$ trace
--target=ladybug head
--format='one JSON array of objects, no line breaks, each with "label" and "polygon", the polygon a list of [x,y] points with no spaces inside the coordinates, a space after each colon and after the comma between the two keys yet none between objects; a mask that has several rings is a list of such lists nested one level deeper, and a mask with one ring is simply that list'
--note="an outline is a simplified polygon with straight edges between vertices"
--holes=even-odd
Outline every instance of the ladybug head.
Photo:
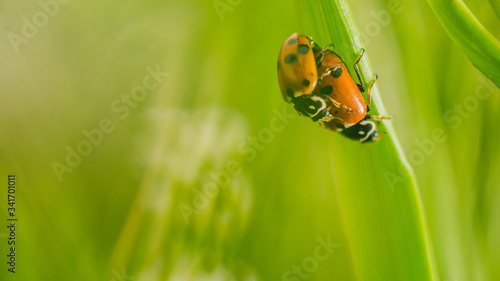
[{"label": "ladybug head", "polygon": [[377,132],[377,128],[376,124],[372,121],[367,120],[363,120],[358,123],[347,128],[341,132],[345,136],[352,139],[357,140],[363,143],[377,142],[380,138],[380,134]]}]

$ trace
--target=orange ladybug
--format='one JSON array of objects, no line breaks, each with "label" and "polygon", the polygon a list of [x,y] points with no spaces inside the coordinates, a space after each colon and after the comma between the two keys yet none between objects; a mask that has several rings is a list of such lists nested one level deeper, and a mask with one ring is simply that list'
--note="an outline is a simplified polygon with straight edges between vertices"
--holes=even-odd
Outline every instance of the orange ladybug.
[{"label": "orange ladybug", "polygon": [[[317,86],[312,94],[317,95],[328,96],[330,101],[334,105],[330,107],[330,112],[334,117],[335,121],[344,125],[355,124],[365,118],[367,111],[369,111],[369,105],[366,104],[362,93],[365,91],[363,82],[360,78],[361,85],[356,84],[342,58],[333,51],[327,49],[322,60],[318,66],[318,71],[324,74],[321,85]],[[354,65],[357,74],[357,64],[361,58],[363,53],[362,52]],[[367,96],[369,101],[371,84],[367,92]]]},{"label": "orange ladybug", "polygon": [[324,76],[320,85],[313,91],[313,95],[328,95],[333,105],[329,109],[330,114],[333,116],[331,121],[323,122],[322,125],[327,128],[336,131],[349,138],[357,140],[363,143],[379,141],[380,135],[377,131],[377,126],[372,120],[392,119],[392,117],[373,116],[366,114],[370,111],[371,97],[371,89],[377,79],[377,75],[366,89],[367,96],[366,103],[362,94],[366,90],[358,68],[358,64],[364,53],[364,49],[362,49],[353,67],[361,84],[356,84],[342,58],[331,50],[327,50],[324,54],[322,62],[318,69],[319,72],[329,72],[329,75]]},{"label": "orange ladybug", "polygon": [[322,48],[315,44],[312,39],[298,33],[294,33],[285,40],[279,54],[277,68],[279,85],[283,98],[286,102],[290,103],[292,99],[303,95],[310,94],[315,88],[318,83],[318,77],[317,62],[321,61],[322,55],[330,45]]},{"label": "orange ladybug", "polygon": [[[347,66],[341,57],[331,50],[317,48],[313,44],[313,54],[316,64],[318,77],[316,79],[317,83],[311,93],[303,92],[299,94],[287,95],[300,115],[310,118],[315,122],[319,123],[324,127],[339,132],[345,136],[352,139],[358,140],[363,143],[377,141],[380,136],[377,130],[377,125],[369,119],[380,120],[393,118],[368,115],[371,100],[370,91],[376,79],[371,82],[367,89],[367,103],[362,94],[366,90],[357,65],[361,59],[364,53],[364,48],[361,52],[353,66],[359,80],[361,84],[357,84],[352,77]],[[282,84],[280,81],[280,88]]]}]

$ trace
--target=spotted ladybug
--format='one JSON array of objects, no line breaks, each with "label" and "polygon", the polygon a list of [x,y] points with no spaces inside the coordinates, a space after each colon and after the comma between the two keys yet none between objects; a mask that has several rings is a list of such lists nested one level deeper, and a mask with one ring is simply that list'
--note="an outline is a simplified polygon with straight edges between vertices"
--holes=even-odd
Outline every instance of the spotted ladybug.
[{"label": "spotted ladybug", "polygon": [[356,84],[350,75],[346,65],[340,56],[330,50],[326,50],[322,56],[322,58],[317,65],[319,73],[322,73],[320,77],[321,83],[316,86],[312,93],[295,98],[292,98],[292,103],[299,114],[323,125],[325,122],[334,121],[347,126],[357,123],[365,117],[367,110],[365,102],[360,90],[360,86]]},{"label": "spotted ladybug", "polygon": [[321,60],[324,53],[330,45],[321,48],[310,38],[300,34],[294,33],[285,40],[279,54],[277,68],[279,85],[284,100],[289,103],[294,98],[309,94],[313,91],[317,84],[319,79],[318,74],[317,65]]},{"label": "spotted ladybug", "polygon": [[[364,49],[362,49],[353,67],[361,84],[357,84],[352,77],[347,66],[340,56],[331,50],[327,50],[324,54],[321,63],[318,67],[318,72],[324,72],[328,73],[322,79],[321,84],[316,87],[312,94],[314,96],[322,96],[327,95],[333,105],[329,108],[329,112],[332,116],[331,120],[320,124],[325,127],[338,132],[351,139],[357,140],[363,143],[374,142],[380,140],[380,135],[377,131],[377,126],[372,120],[392,119],[392,117],[373,116],[366,114],[370,111],[371,97],[371,90],[377,78],[377,75],[366,89],[359,71],[358,64],[364,53]],[[362,94],[366,90],[367,97],[366,102]]]},{"label": "spotted ladybug", "polygon": [[[313,58],[316,66],[316,84],[311,93],[308,89],[298,93],[295,90],[289,91],[290,87],[284,89],[290,93],[284,94],[281,79],[280,85],[284,99],[288,101],[285,94],[294,105],[294,107],[299,114],[307,117],[320,124],[324,127],[339,132],[349,138],[357,140],[364,143],[377,141],[380,137],[376,125],[371,119],[378,120],[393,118],[391,117],[372,116],[367,114],[370,110],[370,104],[371,100],[370,91],[376,79],[372,81],[366,90],[367,94],[367,103],[361,93],[365,92],[365,87],[357,65],[365,52],[363,48],[353,66],[360,84],[356,83],[351,75],[347,66],[341,57],[331,50],[327,49],[330,45],[322,49],[311,43],[313,55],[308,58],[309,64]],[[297,69],[295,73],[303,74],[308,72],[304,70],[299,72]],[[280,68],[278,65],[278,72],[280,77]],[[285,42],[284,47],[287,43],[292,36]]]}]

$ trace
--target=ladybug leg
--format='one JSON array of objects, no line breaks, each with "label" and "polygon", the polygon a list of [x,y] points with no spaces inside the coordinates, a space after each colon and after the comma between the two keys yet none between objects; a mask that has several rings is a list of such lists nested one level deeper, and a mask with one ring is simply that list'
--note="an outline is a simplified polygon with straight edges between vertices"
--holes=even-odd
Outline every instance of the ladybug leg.
[{"label": "ladybug leg", "polygon": [[328,112],[327,117],[329,117],[325,120],[321,120],[324,122],[326,121],[327,122],[334,120],[338,121],[339,122],[343,125],[347,124],[346,123],[346,121],[339,117],[332,115],[330,112],[331,107],[329,107],[327,108]]},{"label": "ladybug leg", "polygon": [[365,91],[365,88],[363,80],[362,80],[358,66],[358,64],[363,56],[365,51],[364,48],[362,48],[359,54],[357,59],[353,65],[353,67],[355,71],[357,76],[360,83],[361,84],[357,84],[360,91],[363,92]]},{"label": "ladybug leg", "polygon": [[370,110],[371,100],[371,89],[378,78],[378,76],[379,75],[375,74],[375,78],[370,82],[370,84],[367,89],[367,102],[366,100],[367,112],[371,111]]},{"label": "ladybug leg", "polygon": [[[362,48],[360,53],[358,57],[353,66],[354,68],[359,81],[360,81],[360,84],[356,84],[361,92],[365,92],[365,87],[359,71],[358,64],[365,52],[364,48]],[[371,89],[378,78],[378,74],[375,74],[375,78],[371,81],[368,87],[366,88],[367,92],[367,98],[366,102],[367,106],[367,112],[371,111],[370,110],[371,100]]]},{"label": "ladybug leg", "polygon": [[327,116],[329,117],[323,119],[317,122],[324,128],[328,128],[326,127],[326,123],[331,122],[334,120],[338,123],[339,123],[344,126],[346,123],[346,121],[338,117],[331,115]]},{"label": "ladybug leg", "polygon": [[[334,120],[338,121],[339,124],[340,122],[342,126],[346,124],[346,121],[338,117],[331,116],[333,117],[325,121],[318,122],[321,126],[322,127],[326,129],[332,129],[328,127],[327,126],[326,124],[333,121]],[[342,129],[337,129],[337,131],[342,131]]]},{"label": "ladybug leg", "polygon": [[321,83],[323,78],[328,75],[333,71],[334,71],[340,67],[342,63],[339,63],[334,66],[327,69],[320,75],[318,76],[316,85],[322,84]]},{"label": "ladybug leg", "polygon": [[392,116],[371,116],[371,118],[378,121],[385,120],[392,120],[395,118]]},{"label": "ladybug leg", "polygon": [[357,113],[357,111],[353,110],[342,104],[336,100],[330,97],[329,98],[329,99],[335,107],[336,107],[342,110],[352,113]]},{"label": "ladybug leg", "polygon": [[368,115],[368,113],[364,119],[365,120],[373,119],[378,121],[387,120],[392,120],[395,118],[392,116],[380,116]]},{"label": "ladybug leg", "polygon": [[343,125],[347,124],[346,123],[346,121],[338,117],[334,117],[331,119],[334,119],[338,121]]}]

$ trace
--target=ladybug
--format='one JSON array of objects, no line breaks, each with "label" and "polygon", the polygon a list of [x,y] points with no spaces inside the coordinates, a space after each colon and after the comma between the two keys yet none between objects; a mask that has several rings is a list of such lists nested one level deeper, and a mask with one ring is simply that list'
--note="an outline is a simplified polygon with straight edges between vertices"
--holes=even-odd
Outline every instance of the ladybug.
[{"label": "ladybug", "polygon": [[311,40],[313,39],[297,33],[294,33],[287,38],[283,44],[279,54],[277,66],[279,86],[284,100],[289,103],[295,98],[309,94],[313,91],[320,80],[318,76],[318,65],[321,61],[323,55],[327,48],[332,45],[321,48]]},{"label": "ladybug", "polygon": [[[367,114],[370,110],[370,106],[371,100],[370,91],[376,79],[372,81],[366,90],[367,94],[367,103],[361,93],[365,92],[365,87],[357,65],[365,52],[363,48],[353,66],[360,84],[355,82],[342,58],[333,51],[325,48],[321,49],[312,43],[313,56],[316,64],[316,74],[321,73],[316,79],[317,83],[312,92],[303,91],[298,93],[295,91],[287,93],[289,100],[293,103],[296,110],[301,115],[308,117],[314,121],[319,123],[324,127],[339,132],[349,138],[357,140],[363,143],[378,141],[381,135],[377,132],[377,125],[370,119],[379,120],[393,118],[389,117],[372,116]],[[281,58],[285,46],[289,39],[286,40],[279,57]],[[302,74],[309,72],[296,70],[296,73]],[[282,88],[283,97],[287,100]],[[278,66],[279,78],[280,76],[280,69]],[[280,87],[284,84],[280,80]],[[308,60],[312,59],[310,56]]]},{"label": "ladybug", "polygon": [[[329,113],[333,116],[331,121],[321,123],[322,126],[338,132],[351,139],[357,140],[363,143],[374,142],[380,140],[380,135],[377,131],[377,125],[372,120],[392,119],[392,117],[373,116],[366,113],[370,112],[371,96],[371,89],[378,76],[373,79],[366,89],[359,71],[358,64],[364,53],[363,48],[353,66],[360,84],[355,82],[342,58],[332,50],[327,50],[324,54],[321,63],[318,67],[319,72],[325,71],[329,74],[324,76],[321,84],[316,87],[312,94],[314,96],[323,96],[327,95],[333,106],[328,107]],[[366,90],[367,97],[366,102],[362,94]]]},{"label": "ladybug", "polygon": [[333,121],[348,126],[357,123],[366,116],[367,108],[361,92],[365,90],[363,85],[357,85],[350,75],[346,65],[340,56],[330,50],[326,50],[321,57],[322,59],[317,63],[318,72],[322,73],[321,78],[321,83],[316,86],[312,93],[291,99],[297,112],[301,115],[310,118],[315,122],[319,122],[323,127],[326,122]]}]

